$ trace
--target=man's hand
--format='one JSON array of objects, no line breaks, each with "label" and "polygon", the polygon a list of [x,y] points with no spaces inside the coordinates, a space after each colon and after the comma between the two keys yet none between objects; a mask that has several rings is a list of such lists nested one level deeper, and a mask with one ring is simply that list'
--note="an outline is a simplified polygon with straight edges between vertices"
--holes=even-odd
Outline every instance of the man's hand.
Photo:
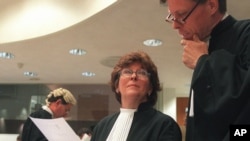
[{"label": "man's hand", "polygon": [[182,60],[183,62],[188,68],[193,69],[196,67],[197,62],[201,55],[208,54],[208,46],[205,42],[201,41],[197,35],[194,35],[193,38],[193,40],[187,40],[183,39],[181,40],[181,44],[183,47],[183,53]]}]

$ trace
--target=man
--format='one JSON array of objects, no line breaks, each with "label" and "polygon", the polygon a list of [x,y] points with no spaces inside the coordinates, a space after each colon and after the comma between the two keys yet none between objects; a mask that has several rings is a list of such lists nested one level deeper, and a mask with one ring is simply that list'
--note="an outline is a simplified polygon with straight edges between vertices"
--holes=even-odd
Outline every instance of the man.
[{"label": "man", "polygon": [[187,67],[194,70],[192,80],[189,101],[189,108],[187,118],[187,124],[186,141],[229,141],[229,127],[233,124],[250,124],[250,73],[249,69],[250,61],[250,21],[248,20],[238,21],[226,12],[226,0],[167,0],[169,15],[167,16],[166,21],[171,23],[173,28],[177,30],[182,37],[181,44],[183,47],[183,52],[182,61]]},{"label": "man", "polygon": [[[49,119],[62,117],[66,117],[69,112],[70,111],[72,106],[76,104],[76,100],[70,91],[67,90],[62,88],[58,88],[53,91],[51,91],[48,95],[46,99],[46,106],[43,106],[41,110],[36,111],[30,115],[31,117],[45,119]],[[32,119],[28,118],[25,123],[23,127],[22,137],[22,141],[48,141],[44,135],[42,133],[31,120]]]}]

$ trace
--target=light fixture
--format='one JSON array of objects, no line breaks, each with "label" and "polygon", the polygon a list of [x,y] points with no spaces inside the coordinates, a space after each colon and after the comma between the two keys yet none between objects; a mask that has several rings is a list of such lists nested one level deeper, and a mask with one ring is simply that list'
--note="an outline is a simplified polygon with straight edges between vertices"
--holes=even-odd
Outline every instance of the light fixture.
[{"label": "light fixture", "polygon": [[[35,0],[31,2],[26,0],[24,1],[19,1],[12,5],[12,8],[2,8],[7,5],[1,1],[1,13],[0,39],[0,43],[5,43],[29,39],[51,34],[67,28],[71,26],[81,22],[89,18],[99,12],[115,3],[118,0],[77,0],[71,3],[70,0],[57,1],[49,0]],[[61,24],[54,24],[59,23]]]},{"label": "light fixture", "polygon": [[81,49],[71,49],[69,52],[70,54],[75,55],[80,55],[78,56],[85,55],[87,52],[85,50]]},{"label": "light fixture", "polygon": [[10,59],[14,58],[14,55],[12,53],[6,52],[0,52],[0,56],[1,58]]},{"label": "light fixture", "polygon": [[37,73],[26,71],[25,73],[24,71],[24,76],[33,77],[37,76]]},{"label": "light fixture", "polygon": [[82,75],[87,77],[91,77],[95,76],[95,73],[91,72],[83,72]]},{"label": "light fixture", "polygon": [[162,41],[158,39],[147,39],[149,40],[146,40],[142,43],[146,46],[151,47],[156,47],[162,45]]}]

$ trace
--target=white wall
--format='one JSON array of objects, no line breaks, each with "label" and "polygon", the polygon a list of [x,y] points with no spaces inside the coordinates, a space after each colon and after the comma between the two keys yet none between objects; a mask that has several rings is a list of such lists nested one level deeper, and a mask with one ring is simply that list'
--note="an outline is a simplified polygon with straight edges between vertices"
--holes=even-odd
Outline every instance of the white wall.
[{"label": "white wall", "polygon": [[176,100],[175,89],[173,88],[164,88],[163,91],[163,98],[162,96],[163,102],[163,113],[164,113],[170,116],[176,120]]},{"label": "white wall", "polygon": [[162,107],[163,107],[162,109],[163,113],[164,113],[170,116],[176,120],[177,120],[176,113],[176,98],[179,97],[188,97],[188,90],[186,94],[180,93],[176,93],[176,89],[174,88],[164,88],[163,91],[162,97],[158,100],[162,99],[163,101]]}]

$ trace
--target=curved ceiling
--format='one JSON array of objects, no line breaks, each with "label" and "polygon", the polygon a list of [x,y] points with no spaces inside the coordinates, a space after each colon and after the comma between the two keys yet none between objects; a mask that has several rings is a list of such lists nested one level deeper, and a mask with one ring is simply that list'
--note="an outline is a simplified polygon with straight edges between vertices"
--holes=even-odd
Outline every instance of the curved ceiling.
[{"label": "curved ceiling", "polygon": [[13,0],[11,1],[1,1],[1,11],[0,15],[1,19],[0,34],[0,43],[4,43],[28,39],[46,35],[67,28],[88,18],[101,11],[117,1],[115,0],[65,0],[61,1],[51,0],[42,0],[38,1],[30,0]]}]

